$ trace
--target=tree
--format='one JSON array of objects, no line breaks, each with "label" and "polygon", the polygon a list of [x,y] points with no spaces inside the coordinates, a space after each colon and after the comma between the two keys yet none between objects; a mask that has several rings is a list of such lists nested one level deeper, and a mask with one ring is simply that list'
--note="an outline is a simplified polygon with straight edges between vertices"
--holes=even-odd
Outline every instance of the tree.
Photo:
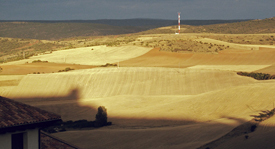
[{"label": "tree", "polygon": [[98,113],[96,115],[96,126],[100,127],[103,126],[107,125],[107,109],[103,106],[99,106],[98,109]]}]

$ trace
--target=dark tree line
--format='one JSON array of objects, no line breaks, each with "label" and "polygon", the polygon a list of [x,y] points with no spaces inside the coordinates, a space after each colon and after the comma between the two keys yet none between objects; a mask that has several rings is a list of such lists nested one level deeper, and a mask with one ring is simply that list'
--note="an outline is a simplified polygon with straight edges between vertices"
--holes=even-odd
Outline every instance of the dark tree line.
[{"label": "dark tree line", "polygon": [[96,118],[95,121],[80,120],[76,121],[68,121],[64,122],[62,121],[58,122],[53,125],[42,129],[44,131],[48,133],[53,133],[65,131],[70,130],[76,130],[88,128],[98,128],[100,127],[112,125],[112,122],[108,122],[107,119],[107,110],[104,106],[100,106],[99,108],[98,106],[98,111],[95,118]]},{"label": "dark tree line", "polygon": [[272,75],[263,73],[259,73],[251,72],[252,73],[244,72],[237,72],[238,75],[244,76],[248,76],[258,80],[264,80],[275,79],[275,75]]}]

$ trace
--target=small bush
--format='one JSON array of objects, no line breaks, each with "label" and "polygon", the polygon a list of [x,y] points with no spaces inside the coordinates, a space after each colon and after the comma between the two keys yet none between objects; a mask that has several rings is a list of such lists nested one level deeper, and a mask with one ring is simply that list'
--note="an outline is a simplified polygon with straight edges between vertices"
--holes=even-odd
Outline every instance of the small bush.
[{"label": "small bush", "polygon": [[251,128],[251,132],[254,132],[257,127],[257,125],[252,125]]},{"label": "small bush", "polygon": [[117,66],[117,64],[113,64],[107,63],[105,65],[101,65],[101,67],[108,67],[113,66]]},{"label": "small bush", "polygon": [[99,127],[106,126],[107,124],[107,110],[104,106],[100,106],[99,108],[98,106],[98,113],[96,115],[96,126]]},{"label": "small bush", "polygon": [[35,60],[33,61],[31,62],[33,63],[48,63],[48,61]]},{"label": "small bush", "polygon": [[66,72],[71,70],[75,70],[69,67],[68,67],[63,70],[59,70],[58,72]]},{"label": "small bush", "polygon": [[65,69],[66,72],[71,70],[75,70],[69,67],[68,67],[66,68]]}]

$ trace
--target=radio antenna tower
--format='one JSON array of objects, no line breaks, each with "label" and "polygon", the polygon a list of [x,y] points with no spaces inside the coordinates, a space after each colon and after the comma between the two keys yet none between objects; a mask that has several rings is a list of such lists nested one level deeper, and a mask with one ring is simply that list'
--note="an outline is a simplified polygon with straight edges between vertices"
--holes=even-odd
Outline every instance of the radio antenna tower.
[{"label": "radio antenna tower", "polygon": [[178,34],[180,34],[180,12],[178,12]]}]

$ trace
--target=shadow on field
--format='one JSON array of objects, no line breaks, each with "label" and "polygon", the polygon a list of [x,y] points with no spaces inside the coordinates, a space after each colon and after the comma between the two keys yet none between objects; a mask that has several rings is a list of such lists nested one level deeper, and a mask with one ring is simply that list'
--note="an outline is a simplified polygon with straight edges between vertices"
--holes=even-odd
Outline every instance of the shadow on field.
[{"label": "shadow on field", "polygon": [[[248,142],[253,143],[258,141],[253,138],[260,138],[252,135],[257,134],[257,128],[252,133],[251,129],[255,123],[245,121],[247,120],[231,117],[222,117],[227,122],[221,121],[216,121],[200,122],[189,120],[159,119],[148,118],[148,119],[138,118],[108,117],[108,121],[112,121],[113,125],[97,129],[60,132],[61,133],[52,134],[68,142],[83,148],[198,148],[202,149],[209,148],[218,148],[223,147],[233,141],[237,138],[243,148],[249,146]],[[98,105],[94,104],[94,105],[85,106],[81,105],[80,101],[79,88],[74,88],[64,96],[40,97],[32,97],[12,98],[14,100],[40,108],[60,115],[63,121],[74,120],[72,121],[85,119],[94,121]],[[265,129],[275,132],[274,127],[266,127]],[[271,147],[274,141],[262,144]],[[239,148],[238,144],[233,144],[232,148]],[[108,106],[107,108],[107,114],[108,112]],[[270,139],[268,136],[266,139]]]},{"label": "shadow on field", "polygon": [[12,98],[14,100],[40,108],[47,111],[55,113],[61,115],[61,117],[63,121],[72,120],[82,120],[80,119],[94,120],[97,112],[97,107],[95,110],[91,107],[82,106],[78,104],[79,96],[79,89],[77,88],[73,88],[67,95],[63,96],[53,96],[49,97],[45,96],[26,97]]}]

